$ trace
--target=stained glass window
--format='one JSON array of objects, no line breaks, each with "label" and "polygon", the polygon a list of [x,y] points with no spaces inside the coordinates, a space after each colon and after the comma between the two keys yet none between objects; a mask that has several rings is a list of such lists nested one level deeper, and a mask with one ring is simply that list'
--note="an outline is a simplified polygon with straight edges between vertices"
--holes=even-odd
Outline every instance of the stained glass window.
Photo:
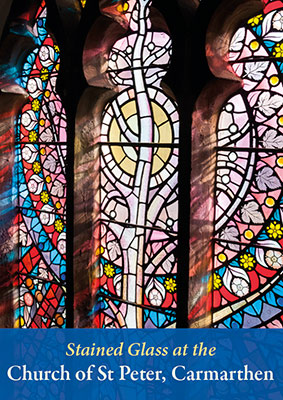
[{"label": "stained glass window", "polygon": [[[112,29],[104,28],[109,33],[96,44],[89,40],[85,48],[84,67],[87,80],[93,86],[110,87],[103,91],[97,89],[95,96],[101,98],[94,104],[94,110],[102,110],[91,113],[95,116],[92,125],[78,121],[78,131],[75,191],[86,194],[82,188],[92,184],[88,174],[91,168],[96,169],[100,184],[93,188],[93,206],[91,214],[96,225],[91,246],[95,255],[90,257],[88,266],[92,271],[92,296],[96,295],[93,307],[89,314],[92,319],[91,325],[96,327],[131,328],[173,327],[176,322],[176,283],[177,265],[176,254],[178,219],[177,180],[179,129],[179,118],[176,104],[169,91],[162,89],[161,82],[170,63],[172,48],[171,39],[162,22],[162,30],[153,17],[150,0],[131,0],[127,1],[100,1],[101,13],[117,20],[109,23]],[[80,227],[87,214],[80,203],[78,194],[76,215]],[[84,249],[89,249],[90,238],[86,238],[84,244],[77,247],[75,254],[81,255]],[[87,135],[89,141],[87,150],[83,153]],[[90,158],[96,158],[95,165],[90,164]],[[91,55],[96,53],[96,61]],[[78,228],[78,236],[83,235]]]},{"label": "stained glass window", "polygon": [[[282,247],[283,229],[282,211],[283,123],[282,51],[283,45],[283,3],[279,1],[271,1],[265,0],[263,11],[249,17],[247,21],[238,28],[229,43],[229,50],[225,59],[231,72],[241,79],[241,87],[226,99],[221,109],[216,126],[216,163],[213,224],[214,228],[212,240],[212,273],[202,280],[208,282],[208,294],[205,298],[210,305],[211,325],[217,328],[251,328],[260,327],[269,328],[282,327],[283,287],[282,277],[283,251]],[[198,302],[192,311],[190,318],[194,319],[201,306]]]},{"label": "stained glass window", "polygon": [[15,186],[17,190],[17,201],[18,213],[17,217],[19,250],[17,290],[16,295],[15,326],[24,328],[65,327],[66,245],[66,178],[65,174],[66,144],[66,117],[62,102],[56,91],[56,83],[60,66],[60,51],[53,37],[47,31],[46,26],[47,8],[43,0],[34,18],[34,24],[31,28],[26,26],[27,31],[34,41],[35,49],[29,53],[23,66],[22,73],[17,83],[25,89],[28,94],[28,101],[23,107],[16,121],[15,154]]}]

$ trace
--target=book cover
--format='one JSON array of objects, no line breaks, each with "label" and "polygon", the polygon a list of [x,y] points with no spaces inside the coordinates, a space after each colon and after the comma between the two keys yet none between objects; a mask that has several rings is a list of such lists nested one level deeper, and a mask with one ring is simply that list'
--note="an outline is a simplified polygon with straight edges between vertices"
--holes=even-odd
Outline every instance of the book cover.
[{"label": "book cover", "polygon": [[236,0],[225,2],[214,0],[96,0],[3,0],[1,17],[0,70],[0,216],[0,291],[1,381],[5,398],[17,399],[42,398],[156,399],[200,396],[210,399],[279,399],[283,397],[281,332],[283,317],[282,250],[283,224],[282,220],[283,114],[282,71],[283,37],[283,2],[276,0]]}]

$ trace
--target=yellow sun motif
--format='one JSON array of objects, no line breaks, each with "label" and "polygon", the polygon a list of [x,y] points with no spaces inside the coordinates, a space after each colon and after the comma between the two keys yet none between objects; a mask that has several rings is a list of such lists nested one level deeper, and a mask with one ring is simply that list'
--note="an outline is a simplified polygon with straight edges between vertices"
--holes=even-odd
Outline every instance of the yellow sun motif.
[{"label": "yellow sun motif", "polygon": [[248,231],[247,229],[244,233],[244,237],[248,240],[250,240],[254,237],[254,233],[253,231],[248,229]]},{"label": "yellow sun motif", "polygon": [[41,170],[41,166],[39,162],[38,163],[37,161],[33,163],[32,168],[34,172],[34,173],[39,174]]},{"label": "yellow sun motif", "polygon": [[63,231],[64,226],[62,221],[60,220],[62,219],[57,219],[55,222],[55,230],[60,233],[61,232]]},{"label": "yellow sun motif", "polygon": [[223,286],[222,280],[219,274],[215,273],[213,275],[213,286],[214,290],[216,290],[220,288],[221,288],[222,284]]},{"label": "yellow sun motif", "polygon": [[226,261],[227,257],[224,253],[220,253],[218,256],[218,260],[222,263]]},{"label": "yellow sun motif", "polygon": [[105,264],[104,268],[104,272],[106,276],[110,278],[114,276],[115,274],[115,270],[113,266],[114,265],[112,265],[108,263],[109,264]]},{"label": "yellow sun motif", "polygon": [[43,191],[40,196],[41,198],[42,203],[47,204],[49,200],[49,196],[47,192],[45,191]]},{"label": "yellow sun motif", "polygon": [[265,202],[266,206],[270,208],[274,206],[275,205],[275,201],[273,197],[267,197],[265,200]]},{"label": "yellow sun motif", "polygon": [[280,81],[278,76],[274,75],[272,76],[271,76],[269,80],[271,85],[273,86],[277,86]]},{"label": "yellow sun motif", "polygon": [[283,43],[279,43],[277,44],[276,44],[275,48],[274,46],[273,56],[277,57],[275,58],[283,57]]},{"label": "yellow sun motif", "polygon": [[41,71],[41,79],[42,81],[46,81],[48,78],[49,73],[48,69],[44,68],[42,68]]},{"label": "yellow sun motif", "polygon": [[250,26],[255,26],[259,24],[261,20],[262,22],[263,18],[263,15],[261,14],[258,15],[248,20],[248,24],[252,25]]},{"label": "yellow sun motif", "polygon": [[255,51],[259,49],[260,45],[258,41],[252,41],[250,44],[250,49],[253,51]]},{"label": "yellow sun motif", "polygon": [[36,131],[31,131],[29,134],[29,140],[30,142],[34,142],[36,141],[38,136]]},{"label": "yellow sun motif", "polygon": [[267,232],[270,238],[277,239],[281,239],[283,234],[283,228],[279,222],[275,221],[273,222],[271,222],[269,226],[267,228]]},{"label": "yellow sun motif", "polygon": [[32,110],[36,112],[37,111],[40,109],[40,101],[38,99],[34,99],[32,102]]},{"label": "yellow sun motif", "polygon": [[250,271],[253,269],[254,269],[256,262],[254,258],[251,254],[248,253],[240,256],[240,266]]},{"label": "yellow sun motif", "polygon": [[[168,116],[162,107],[152,101],[151,103],[154,122],[155,140],[162,144],[173,143],[173,134],[172,127],[168,118]],[[111,146],[111,152],[119,168],[129,175],[135,176],[137,164],[137,153],[133,148],[130,152],[127,147],[117,146]],[[135,135],[139,136],[139,127],[137,113],[137,105],[135,100],[131,100],[121,107],[121,111],[129,126]],[[167,162],[171,155],[172,151],[169,147],[165,146],[159,147],[158,144],[153,155],[152,170],[152,176],[158,173],[166,167]],[[113,118],[109,127],[109,141],[118,142],[124,141],[123,137],[123,133],[120,128],[117,119]]]},{"label": "yellow sun motif", "polygon": [[164,286],[165,286],[165,289],[171,293],[172,293],[176,291],[176,280],[172,278],[166,278]]},{"label": "yellow sun motif", "polygon": [[46,178],[46,182],[49,183],[52,181],[51,177],[48,175]]}]

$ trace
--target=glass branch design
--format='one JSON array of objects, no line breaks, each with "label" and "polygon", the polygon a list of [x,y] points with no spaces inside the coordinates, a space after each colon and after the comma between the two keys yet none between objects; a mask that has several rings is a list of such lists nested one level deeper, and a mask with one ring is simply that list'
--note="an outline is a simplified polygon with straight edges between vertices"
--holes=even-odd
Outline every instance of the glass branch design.
[{"label": "glass branch design", "polygon": [[177,212],[177,179],[179,118],[175,102],[161,87],[161,80],[165,75],[170,61],[172,49],[171,39],[167,33],[154,30],[150,15],[151,0],[129,0],[129,2],[115,2],[115,12],[120,13],[129,26],[126,35],[114,43],[109,53],[108,60],[107,77],[110,83],[116,87],[118,93],[105,107],[102,118],[100,142],[101,185],[100,194],[101,213],[98,227],[100,240],[97,249],[100,267],[99,278],[100,282],[95,310],[96,326],[122,328],[165,327],[174,326],[176,317],[176,279],[177,267],[176,254],[178,217]]}]

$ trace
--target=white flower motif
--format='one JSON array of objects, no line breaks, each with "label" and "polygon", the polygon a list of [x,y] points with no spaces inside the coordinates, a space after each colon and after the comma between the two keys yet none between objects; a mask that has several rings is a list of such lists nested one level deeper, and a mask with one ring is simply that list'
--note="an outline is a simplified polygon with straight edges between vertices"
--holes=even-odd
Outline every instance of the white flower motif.
[{"label": "white flower motif", "polygon": [[277,12],[274,17],[272,21],[272,24],[273,28],[279,31],[283,31],[283,11],[281,10],[282,11]]},{"label": "white flower motif", "polygon": [[36,158],[38,153],[36,148],[34,146],[30,145],[26,145],[22,150],[22,156],[25,161],[29,163],[33,163],[34,162]]},{"label": "white flower motif", "polygon": [[43,46],[40,51],[39,56],[43,67],[48,67],[52,65],[54,61],[54,49],[50,46]]},{"label": "white flower motif", "polygon": [[[51,212],[54,212],[53,208],[49,205],[47,204],[42,207],[42,211],[40,214],[40,220],[43,225],[51,226],[55,221],[55,215]],[[59,237],[58,238],[59,240]]]},{"label": "white flower motif", "polygon": [[48,225],[49,219],[49,217],[48,213],[41,213],[40,216],[41,223],[44,225]]},{"label": "white flower motif", "polygon": [[42,91],[42,83],[41,79],[37,78],[33,78],[29,80],[27,86],[28,93],[34,98],[37,98],[40,94]]},{"label": "white flower motif", "polygon": [[27,161],[31,158],[32,153],[29,147],[27,146],[25,146],[22,151],[22,155],[24,160]]},{"label": "white flower motif", "polygon": [[47,47],[46,46],[42,46],[39,53],[40,59],[45,61],[47,60],[49,56],[49,52]]},{"label": "white flower motif", "polygon": [[66,254],[66,241],[60,240],[62,241],[58,241],[58,251],[62,254]]},{"label": "white flower motif", "polygon": [[234,291],[232,286],[236,279],[243,281],[245,281],[249,286],[249,277],[247,273],[244,269],[238,267],[234,267],[230,265],[226,268],[226,269],[223,276],[223,283],[226,288],[231,292],[235,292]]},{"label": "white flower motif", "polygon": [[27,113],[23,113],[22,118],[22,123],[24,126],[28,126],[26,125],[30,124],[31,120],[31,118],[29,114],[30,113],[25,112]]},{"label": "white flower motif", "polygon": [[262,247],[257,248],[255,252],[255,256],[258,263],[264,267],[268,269],[269,265],[267,265],[266,254],[270,255],[272,258],[273,254],[272,252],[264,250],[264,248],[274,248],[274,249],[278,248],[278,251],[275,252],[278,253],[281,249],[281,245],[277,242],[273,240],[267,239],[269,240],[261,240],[259,243]]},{"label": "white flower motif", "polygon": [[30,192],[36,195],[40,194],[43,188],[44,182],[42,178],[37,175],[32,175],[28,183],[28,187]]},{"label": "white flower motif", "polygon": [[271,250],[266,251],[265,260],[268,266],[272,267],[274,269],[278,269],[282,267],[283,265],[283,254],[279,251]]},{"label": "white flower motif", "polygon": [[37,123],[37,119],[34,112],[31,110],[25,111],[22,115],[21,121],[23,125],[27,130],[31,130],[34,129],[34,128]]},{"label": "white flower motif", "polygon": [[154,288],[149,292],[148,296],[150,303],[154,306],[160,306],[162,303],[162,296],[160,292],[155,288]]},{"label": "white flower motif", "polygon": [[241,278],[234,278],[232,281],[231,286],[233,293],[239,297],[242,297],[248,294],[249,290],[249,286],[247,281]]},{"label": "white flower motif", "polygon": [[30,79],[27,86],[28,91],[31,93],[35,92],[37,88],[37,85],[35,79]]},{"label": "white flower motif", "polygon": [[30,192],[33,193],[35,192],[38,186],[37,182],[35,180],[31,179],[28,183],[28,187]]},{"label": "white flower motif", "polygon": [[58,236],[58,241],[57,246],[58,244],[58,251],[62,254],[66,254],[66,234],[67,233],[63,232]]},{"label": "white flower motif", "polygon": [[149,283],[145,291],[145,295],[146,295],[150,303],[154,306],[160,306],[165,298],[166,292],[164,287],[161,282],[160,282],[156,279],[152,278]]}]

